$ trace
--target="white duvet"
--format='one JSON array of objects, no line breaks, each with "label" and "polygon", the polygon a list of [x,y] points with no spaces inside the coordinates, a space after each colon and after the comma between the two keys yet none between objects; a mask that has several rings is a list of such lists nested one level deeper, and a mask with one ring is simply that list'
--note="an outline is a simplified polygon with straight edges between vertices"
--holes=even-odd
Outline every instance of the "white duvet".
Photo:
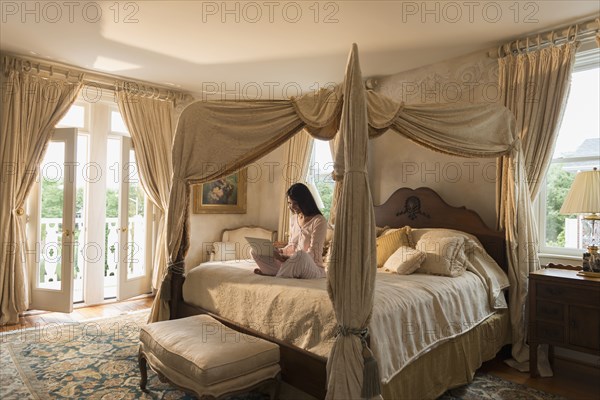
[{"label": "white duvet", "polygon": [[[500,290],[506,286],[507,278],[497,266],[489,267],[477,259],[462,276],[452,278],[420,274],[401,275],[382,273],[377,274],[373,313],[369,327],[371,348],[378,361],[382,382],[386,383],[418,356],[440,344],[471,329],[494,313],[495,309],[507,307]],[[237,323],[285,341],[323,357],[327,357],[332,346],[336,322],[326,288],[326,278],[311,280],[285,279],[258,275],[253,273],[256,264],[250,260],[236,260],[225,262],[211,262],[202,264],[188,272],[183,288],[185,302],[205,309]]]}]

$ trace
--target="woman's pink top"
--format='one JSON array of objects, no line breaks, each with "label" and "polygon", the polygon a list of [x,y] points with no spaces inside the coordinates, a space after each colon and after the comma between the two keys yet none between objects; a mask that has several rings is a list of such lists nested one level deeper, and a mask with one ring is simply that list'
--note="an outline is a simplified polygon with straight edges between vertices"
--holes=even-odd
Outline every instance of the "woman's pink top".
[{"label": "woman's pink top", "polygon": [[324,216],[319,214],[315,216],[301,228],[299,224],[297,214],[292,214],[290,218],[290,232],[288,244],[282,250],[284,254],[289,256],[293,254],[297,251],[302,250],[308,253],[319,267],[324,267],[323,258],[323,250],[327,232],[328,223]]}]

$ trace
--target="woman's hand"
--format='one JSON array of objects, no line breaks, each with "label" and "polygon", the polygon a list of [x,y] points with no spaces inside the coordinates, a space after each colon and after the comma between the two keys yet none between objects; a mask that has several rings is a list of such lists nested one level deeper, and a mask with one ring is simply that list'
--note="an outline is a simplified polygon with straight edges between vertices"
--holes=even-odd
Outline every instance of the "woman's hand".
[{"label": "woman's hand", "polygon": [[274,250],[273,253],[274,258],[279,261],[281,262],[285,262],[288,258],[289,260],[289,256],[283,255],[281,251],[282,250]]}]

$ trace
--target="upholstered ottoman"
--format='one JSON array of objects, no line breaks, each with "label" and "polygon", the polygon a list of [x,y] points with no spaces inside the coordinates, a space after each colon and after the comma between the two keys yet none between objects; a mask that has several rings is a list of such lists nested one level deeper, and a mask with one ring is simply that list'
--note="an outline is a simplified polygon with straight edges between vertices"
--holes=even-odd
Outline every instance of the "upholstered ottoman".
[{"label": "upholstered ottoman", "polygon": [[280,385],[279,346],[270,342],[232,330],[208,315],[199,315],[191,317],[153,323],[143,326],[140,333],[139,364],[141,373],[141,389],[147,392],[147,363],[158,374],[162,381],[166,380],[176,386],[201,398],[217,398],[248,391],[271,381],[271,399],[277,399]]}]

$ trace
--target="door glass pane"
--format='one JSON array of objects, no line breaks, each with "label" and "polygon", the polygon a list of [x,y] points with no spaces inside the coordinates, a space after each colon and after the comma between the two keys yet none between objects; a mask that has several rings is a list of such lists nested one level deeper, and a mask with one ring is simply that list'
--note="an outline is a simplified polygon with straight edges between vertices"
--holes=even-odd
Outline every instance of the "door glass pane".
[{"label": "door glass pane", "polygon": [[36,272],[37,282],[37,287],[52,290],[61,290],[62,223],[63,217],[64,189],[64,170],[65,142],[52,142],[48,146],[45,156],[40,167],[41,193],[41,242],[38,247],[39,261]]},{"label": "door glass pane", "polygon": [[85,204],[87,185],[87,180],[84,172],[88,162],[88,135],[78,135],[77,147],[76,186],[75,223],[74,237],[76,257],[74,261],[73,282],[73,302],[83,302],[83,279],[85,268],[85,260],[84,256],[85,248],[85,219],[86,215],[85,210],[86,204]]},{"label": "door glass pane", "polygon": [[130,149],[129,164],[124,170],[126,182],[129,186],[128,217],[127,264],[128,265],[127,274],[127,279],[145,275],[145,197],[140,184],[136,160],[134,151]]},{"label": "door glass pane", "polygon": [[105,278],[104,287],[104,298],[111,298],[116,297],[117,293],[117,281],[118,277],[117,272],[119,261],[120,252],[119,241],[120,228],[118,216],[119,202],[119,188],[122,170],[120,161],[121,149],[121,139],[112,137],[107,140],[106,208],[105,237],[105,265],[104,274]]}]

